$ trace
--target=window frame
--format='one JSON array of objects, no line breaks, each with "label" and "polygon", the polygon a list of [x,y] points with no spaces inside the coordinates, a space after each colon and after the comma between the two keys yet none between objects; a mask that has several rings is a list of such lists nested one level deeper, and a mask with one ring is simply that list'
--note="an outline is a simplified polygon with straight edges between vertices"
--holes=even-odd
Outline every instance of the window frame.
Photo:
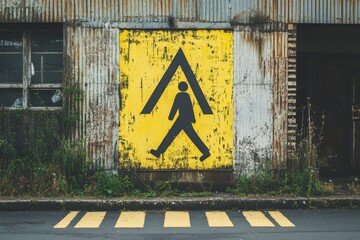
[{"label": "window frame", "polygon": [[[0,106],[0,108],[9,109],[20,109],[43,110],[58,110],[64,107],[64,101],[63,97],[61,106],[30,106],[30,90],[55,90],[60,89],[63,93],[64,79],[64,49],[65,49],[63,28],[62,24],[36,24],[32,25],[28,24],[22,25],[18,25],[13,28],[10,28],[12,24],[1,26],[0,24],[0,32],[9,32],[13,31],[22,33],[22,54],[23,58],[22,75],[23,80],[22,83],[0,83],[0,89],[22,89],[22,107]],[[62,54],[62,72],[61,83],[31,83],[32,73],[32,54]],[[58,32],[62,37],[63,44],[62,45],[62,52],[56,52],[52,51],[46,52],[32,52],[31,32],[43,32],[41,31],[47,32],[51,31],[54,32]],[[0,55],[7,54],[20,54],[18,53],[4,52],[0,52]]]}]

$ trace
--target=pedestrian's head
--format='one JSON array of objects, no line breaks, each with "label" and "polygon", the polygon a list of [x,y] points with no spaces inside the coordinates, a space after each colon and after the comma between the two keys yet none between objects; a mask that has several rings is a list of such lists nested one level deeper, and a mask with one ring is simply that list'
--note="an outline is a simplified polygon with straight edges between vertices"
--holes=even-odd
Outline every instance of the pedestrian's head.
[{"label": "pedestrian's head", "polygon": [[185,82],[183,81],[178,84],[178,89],[181,91],[187,91],[188,87],[188,84]]}]

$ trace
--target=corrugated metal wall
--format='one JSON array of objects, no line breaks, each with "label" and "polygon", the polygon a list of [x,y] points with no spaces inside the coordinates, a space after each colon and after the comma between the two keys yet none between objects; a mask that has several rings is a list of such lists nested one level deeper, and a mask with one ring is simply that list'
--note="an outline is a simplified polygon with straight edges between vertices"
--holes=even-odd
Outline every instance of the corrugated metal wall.
[{"label": "corrugated metal wall", "polygon": [[246,23],[267,22],[298,23],[360,23],[360,0],[354,0],[104,0],[103,0],[2,0],[0,4],[0,21],[5,22],[62,22],[74,20],[84,21],[141,22],[167,22],[169,16],[175,17],[180,21],[215,22],[228,22],[232,21],[238,24]]},{"label": "corrugated metal wall", "polygon": [[72,0],[71,8],[73,9],[71,12],[72,16],[67,15],[67,19],[77,19],[85,21],[104,21],[145,22],[154,22],[167,21],[167,17],[171,15],[172,7],[173,3],[172,0],[163,1],[151,0],[96,0],[78,1]]},{"label": "corrugated metal wall", "polygon": [[216,22],[225,22],[229,21],[230,7],[230,2],[232,1],[226,0],[221,1],[215,0],[200,0],[199,2],[198,0],[199,8],[199,21]]},{"label": "corrugated metal wall", "polygon": [[[244,25],[235,29],[234,40],[234,63],[235,85],[234,89],[235,109],[235,169],[240,171],[244,165],[255,166],[256,161],[262,157],[273,158],[273,168],[284,168],[287,144],[288,92],[287,72],[288,58],[287,33],[281,32],[273,27],[280,23],[285,26],[289,23],[360,23],[360,0],[189,0],[1,0],[0,5],[0,22],[65,22],[65,79],[69,86],[76,85],[85,91],[83,101],[74,103],[73,107],[80,111],[80,118],[73,139],[85,139],[90,159],[100,163],[110,170],[113,166],[117,148],[119,97],[118,87],[119,79],[119,28],[170,28],[169,17],[174,17],[174,21],[191,22],[190,28],[205,28],[201,23],[226,23],[222,27],[228,28],[232,25]],[[265,32],[257,31],[245,25],[254,25],[270,26]],[[75,21],[89,23],[89,28],[84,28],[72,22]],[[221,25],[207,25],[216,29]],[[142,25],[142,23],[152,23],[152,25]],[[131,23],[140,23],[132,26]]]},{"label": "corrugated metal wall", "polygon": [[171,14],[175,17],[182,20],[183,21],[197,21],[198,17],[198,7],[197,0],[173,0],[173,10]]},{"label": "corrugated metal wall", "polygon": [[235,151],[234,168],[238,173],[251,172],[259,161],[265,159],[272,160],[272,167],[275,169],[280,169],[285,167],[287,131],[287,32],[263,32],[251,31],[251,29],[245,29],[245,31],[236,31],[234,34],[234,78],[235,84],[234,88],[235,128]]},{"label": "corrugated metal wall", "polygon": [[[3,22],[62,22],[74,20],[87,21],[108,21],[139,22],[147,21],[152,22],[167,21],[172,12],[173,6],[173,0],[167,0],[162,1],[154,0],[2,0],[0,4],[0,20]],[[182,6],[186,9],[186,4]]]},{"label": "corrugated metal wall", "polygon": [[231,17],[237,17],[243,22],[247,23],[258,20],[260,16],[265,16],[269,18],[268,21],[288,23],[360,23],[360,0],[232,0],[232,6]]},{"label": "corrugated metal wall", "polygon": [[117,146],[119,119],[118,113],[119,113],[119,49],[118,45],[119,39],[119,31],[116,29],[94,29],[65,26],[65,80],[69,87],[78,87],[83,93],[83,97],[81,101],[72,101],[72,108],[80,112],[80,118],[72,139],[85,139],[89,159],[108,169],[114,168],[114,160],[117,159]]},{"label": "corrugated metal wall", "polygon": [[67,10],[71,11],[68,3],[72,1],[62,0],[2,0],[0,4],[0,21],[3,22],[62,22],[66,19],[64,17]]}]

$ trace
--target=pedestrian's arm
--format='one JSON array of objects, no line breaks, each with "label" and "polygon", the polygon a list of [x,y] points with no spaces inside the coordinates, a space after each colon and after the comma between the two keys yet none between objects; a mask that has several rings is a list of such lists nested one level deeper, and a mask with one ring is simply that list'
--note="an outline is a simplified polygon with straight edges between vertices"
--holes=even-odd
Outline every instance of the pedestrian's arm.
[{"label": "pedestrian's arm", "polygon": [[174,102],[172,107],[168,118],[169,120],[173,120],[174,117],[178,109],[178,94],[175,98]]}]

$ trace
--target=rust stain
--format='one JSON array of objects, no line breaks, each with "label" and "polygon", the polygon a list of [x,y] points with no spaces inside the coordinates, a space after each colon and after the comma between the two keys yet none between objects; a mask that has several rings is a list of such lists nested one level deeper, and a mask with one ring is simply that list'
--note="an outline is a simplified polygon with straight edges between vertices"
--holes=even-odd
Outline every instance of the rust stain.
[{"label": "rust stain", "polygon": [[287,33],[271,33],[272,36],[271,39],[274,51],[273,50],[270,62],[270,71],[271,79],[273,79],[273,119],[274,123],[273,128],[273,158],[272,165],[273,169],[283,169],[286,167],[287,145],[287,110],[288,106],[287,87],[287,50],[285,49],[287,45],[285,43],[287,40]]},{"label": "rust stain", "polygon": [[[252,128],[252,130],[241,129],[240,125],[236,131],[242,139],[236,141],[237,158],[244,158],[235,162],[235,169],[239,169],[236,164],[243,164],[250,170],[256,159],[266,157],[266,154],[258,155],[256,153],[266,152],[266,149],[260,150],[259,145],[266,148],[266,143],[262,143],[263,140],[257,132],[261,132],[264,136],[271,135],[269,143],[269,152],[273,158],[272,165],[274,169],[281,169],[286,165],[287,141],[287,66],[287,56],[286,47],[287,33],[283,32],[257,32],[245,31],[240,34],[242,38],[240,49],[244,52],[245,58],[249,58],[249,63],[245,60],[239,64],[246,66],[240,66],[241,71],[245,80],[239,80],[247,83],[240,95],[250,96],[257,93],[248,93],[250,92],[259,91],[264,94],[269,94],[270,102],[272,102],[271,109],[268,114],[272,120],[270,124],[270,129],[261,121],[253,126],[251,123],[243,123],[243,125],[249,124]],[[250,115],[254,114],[253,118],[263,118],[267,114],[262,112],[262,117],[256,114],[259,108],[251,105],[253,101],[249,101],[249,106],[243,107],[241,110],[248,109]],[[235,121],[243,120],[241,116],[237,115]],[[267,102],[261,102],[262,107],[266,106]],[[269,93],[265,90],[268,86],[271,89]],[[260,41],[263,48],[257,48]],[[259,60],[259,66],[253,66]],[[257,136],[252,136],[255,130]],[[249,85],[254,87],[248,87]]]},{"label": "rust stain", "polygon": [[[207,20],[212,21],[222,14],[218,12],[224,10],[229,11],[229,6],[225,3],[219,3],[213,0],[210,3],[206,1],[186,0],[179,0],[175,1],[169,0],[150,1],[130,0],[94,0],[90,1],[60,0],[20,0],[16,1],[2,1],[0,11],[0,18],[2,22],[70,22],[78,20],[84,21],[103,22],[107,21],[118,22],[164,22],[168,21],[168,17],[173,17],[180,21],[203,21]],[[247,4],[241,3],[239,9],[232,9],[233,13],[231,23],[244,24],[253,21],[253,13],[262,13],[267,16],[274,22],[297,23],[307,22],[308,23],[329,23],[333,22],[352,23],[358,23],[357,8],[358,4],[358,0],[297,0],[295,5],[295,0],[256,0],[255,3],[251,3],[251,9]],[[314,20],[308,21],[313,11],[315,13]],[[323,8],[319,8],[322,2]],[[236,0],[231,0],[230,3],[234,2]],[[205,16],[206,19],[199,19]],[[174,13],[171,11],[175,9]]]},{"label": "rust stain", "polygon": [[261,70],[262,61],[261,61],[263,54],[263,47],[264,43],[262,35],[263,35],[263,33],[255,31],[248,31],[247,33],[246,31],[245,40],[246,42],[253,46],[257,53],[259,62],[258,63]]},{"label": "rust stain", "polygon": [[278,0],[273,0],[272,3],[272,10],[273,8],[272,15],[272,20],[274,21],[278,21],[278,12],[279,8],[278,4]]},{"label": "rust stain", "polygon": [[[268,5],[267,7],[267,1],[264,1],[264,13],[267,14],[267,9]],[[258,1],[258,7],[260,7],[260,3]]]},{"label": "rust stain", "polygon": [[72,135],[72,139],[84,139],[87,150],[87,157],[107,169],[113,168],[114,164],[114,157],[117,152],[116,144],[117,140],[118,116],[119,98],[118,91],[117,79],[119,79],[118,50],[117,45],[118,29],[83,29],[67,26],[65,29],[65,46],[66,50],[65,65],[69,68],[64,72],[65,81],[69,83],[84,92],[82,100],[68,99],[71,103],[71,109],[78,111],[80,116]]}]

